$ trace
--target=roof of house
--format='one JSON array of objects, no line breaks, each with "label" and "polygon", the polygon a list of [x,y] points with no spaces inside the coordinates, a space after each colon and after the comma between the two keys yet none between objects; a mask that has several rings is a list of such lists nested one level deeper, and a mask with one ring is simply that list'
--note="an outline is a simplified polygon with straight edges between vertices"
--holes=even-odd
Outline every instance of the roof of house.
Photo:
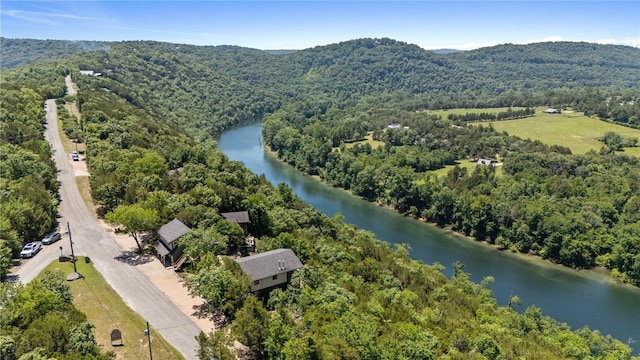
[{"label": "roof of house", "polygon": [[190,228],[177,219],[175,219],[170,222],[164,225],[159,229],[158,234],[160,237],[168,243],[170,243],[176,240],[190,231]]},{"label": "roof of house", "polygon": [[221,214],[224,218],[230,222],[235,222],[241,224],[246,223],[250,223],[248,211],[237,211],[237,212],[233,212],[221,213]]},{"label": "roof of house", "polygon": [[490,165],[492,162],[492,160],[488,159],[480,159],[477,161],[477,165]]},{"label": "roof of house", "polygon": [[249,276],[255,281],[302,268],[304,266],[291,249],[277,249],[251,256],[235,259],[235,260],[240,266],[243,272]]},{"label": "roof of house", "polygon": [[170,252],[168,248],[161,242],[160,241],[156,241],[154,244],[154,247],[160,256],[165,256],[169,254]]}]

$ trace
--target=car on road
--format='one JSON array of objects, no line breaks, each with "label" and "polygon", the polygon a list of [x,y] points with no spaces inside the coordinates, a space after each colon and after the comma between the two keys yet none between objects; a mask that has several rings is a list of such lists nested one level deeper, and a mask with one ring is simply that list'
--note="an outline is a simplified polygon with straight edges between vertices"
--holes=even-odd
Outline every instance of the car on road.
[{"label": "car on road", "polygon": [[61,235],[59,232],[55,231],[47,235],[42,239],[42,244],[44,245],[48,245],[53,243],[61,239]]},{"label": "car on road", "polygon": [[73,161],[79,161],[79,155],[77,151],[73,151],[72,153],[72,157]]},{"label": "car on road", "polygon": [[42,249],[42,245],[41,242],[30,242],[25,245],[20,253],[20,257],[23,258],[30,258],[34,256]]}]

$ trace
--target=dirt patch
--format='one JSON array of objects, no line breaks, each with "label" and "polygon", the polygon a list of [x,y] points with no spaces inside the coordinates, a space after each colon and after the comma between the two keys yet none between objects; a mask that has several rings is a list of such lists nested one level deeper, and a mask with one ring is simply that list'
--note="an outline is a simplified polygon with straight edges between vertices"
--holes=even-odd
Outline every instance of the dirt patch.
[{"label": "dirt patch", "polygon": [[75,102],[67,102],[65,105],[65,107],[70,114],[74,116],[79,120],[80,120],[81,115]]}]

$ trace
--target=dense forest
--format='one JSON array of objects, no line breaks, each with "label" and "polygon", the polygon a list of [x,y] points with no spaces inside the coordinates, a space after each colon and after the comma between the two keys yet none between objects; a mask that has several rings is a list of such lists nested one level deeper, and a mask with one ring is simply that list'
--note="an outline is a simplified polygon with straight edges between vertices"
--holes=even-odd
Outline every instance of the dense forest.
[{"label": "dense forest", "polygon": [[[1,132],[2,222],[0,245],[6,262],[14,248],[49,231],[55,218],[55,177],[48,146],[42,139],[42,100],[51,97],[79,103],[82,115],[79,125],[87,150],[92,196],[106,218],[116,222],[124,212],[151,220],[147,224],[161,224],[176,217],[195,230],[181,240],[188,258],[185,268],[186,285],[209,303],[208,313],[228,319],[228,331],[199,335],[199,358],[234,358],[227,345],[235,339],[247,345],[257,357],[273,359],[322,359],[439,358],[460,359],[543,358],[547,359],[630,358],[630,349],[619,341],[586,328],[574,330],[542,314],[539,308],[519,309],[517,296],[507,306],[499,306],[489,290],[490,276],[480,284],[471,283],[462,263],[454,264],[454,277],[446,279],[439,264],[429,265],[410,259],[406,248],[381,242],[368,232],[346,225],[340,215],[328,218],[300,201],[286,184],[274,186],[223,155],[210,137],[233,125],[267,117],[264,136],[284,159],[333,183],[416,216],[424,216],[480,238],[499,238],[504,246],[554,252],[575,262],[568,265],[591,266],[609,249],[609,261],[619,267],[620,275],[632,281],[638,252],[632,236],[639,230],[636,207],[639,179],[636,159],[609,153],[573,156],[568,149],[515,138],[486,126],[468,127],[447,119],[433,118],[420,110],[470,104],[489,107],[503,102],[509,106],[563,105],[588,93],[599,107],[610,96],[630,97],[639,82],[637,49],[574,43],[550,44],[548,50],[537,52],[510,45],[499,47],[509,62],[518,57],[532,82],[530,90],[523,81],[505,81],[513,74],[486,73],[462,70],[464,65],[483,61],[466,53],[438,55],[389,39],[364,39],[279,55],[235,47],[205,47],[149,42],[112,43],[105,49],[3,71]],[[249,232],[257,238],[257,252],[284,247],[292,249],[305,265],[286,288],[273,291],[264,303],[249,293],[249,282],[231,258],[244,240],[241,228],[222,219],[220,212],[247,210],[251,218]],[[498,154],[505,156],[505,176],[499,178],[486,166],[469,173],[457,168],[440,181],[423,173],[466,157]],[[557,67],[583,73],[566,88],[551,90],[559,79],[543,75]],[[609,54],[620,57],[619,66],[598,76],[590,76],[588,58],[597,59],[599,66],[608,66]],[[592,49],[591,55],[563,63],[554,53],[574,48]],[[347,147],[345,143],[363,138],[369,131],[386,144],[378,149],[361,145]],[[78,97],[64,97],[64,75],[71,74],[80,89]],[[409,129],[382,131],[390,122],[407,124]],[[80,75],[79,70],[101,71],[102,76]],[[479,81],[482,87],[464,85],[463,79]],[[599,239],[585,248],[584,237]],[[561,215],[549,220],[549,208]],[[518,243],[502,230],[518,234]],[[582,90],[582,86],[595,86],[600,90]],[[544,62],[526,58],[535,54]],[[62,123],[67,130],[76,124]],[[28,196],[34,190],[43,196]]]}]

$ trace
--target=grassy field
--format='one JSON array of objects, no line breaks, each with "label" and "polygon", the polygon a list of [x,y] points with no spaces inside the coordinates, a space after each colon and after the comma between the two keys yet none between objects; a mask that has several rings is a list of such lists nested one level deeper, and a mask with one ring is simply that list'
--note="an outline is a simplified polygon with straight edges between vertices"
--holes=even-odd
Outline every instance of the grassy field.
[{"label": "grassy field", "polygon": [[[549,145],[560,145],[568,147],[576,154],[584,154],[590,150],[599,151],[604,144],[597,140],[602,137],[608,132],[615,132],[624,137],[635,137],[640,138],[640,130],[628,128],[623,126],[605,122],[595,118],[587,117],[579,113],[565,111],[561,114],[544,114],[542,108],[537,108],[535,117],[513,120],[491,122],[495,129],[526,139],[538,140]],[[640,147],[624,149],[626,154],[640,156]],[[486,122],[476,123],[486,125]],[[478,109],[479,112],[485,109]],[[468,109],[462,109],[468,112]]]},{"label": "grassy field", "polygon": [[[83,279],[70,282],[74,305],[87,316],[88,320],[97,327],[94,330],[97,341],[103,351],[113,350],[119,359],[145,359],[149,358],[148,340],[144,333],[146,322],[143,318],[127,306],[117,293],[109,286],[101,275],[95,269],[91,263],[87,264],[82,256],[76,264],[78,272],[83,275]],[[184,359],[184,357],[160,336],[155,330],[151,329],[153,359]],[[53,271],[58,270],[66,275],[73,272],[73,264],[68,262],[61,263],[56,260],[45,269]],[[111,346],[110,332],[116,328],[121,331],[123,339],[123,346]]]},{"label": "grassy field", "polygon": [[[468,171],[468,173],[471,173],[476,165],[476,162],[468,160],[458,160],[458,165],[448,165],[443,168],[434,171],[428,172],[439,177],[445,177],[450,170],[457,166],[461,168],[466,168]],[[495,175],[499,177],[503,175],[502,166],[497,166],[495,169]]]},{"label": "grassy field", "polygon": [[[360,144],[364,145],[365,143],[369,143],[373,149],[383,146],[384,146],[384,142],[375,140],[373,140],[373,133],[369,132],[367,135],[365,140],[347,143],[345,144],[346,148],[350,148],[355,146],[356,144]],[[333,148],[336,149],[338,148]]]}]

